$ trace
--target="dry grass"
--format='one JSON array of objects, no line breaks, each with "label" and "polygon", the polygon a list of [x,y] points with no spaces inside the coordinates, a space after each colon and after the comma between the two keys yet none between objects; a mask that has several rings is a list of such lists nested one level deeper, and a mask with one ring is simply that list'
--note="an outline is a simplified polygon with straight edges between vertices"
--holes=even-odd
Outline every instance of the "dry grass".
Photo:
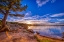
[{"label": "dry grass", "polygon": [[60,39],[56,39],[48,37],[38,35],[37,33],[35,36],[35,38],[36,38],[38,42],[64,42],[64,40]]}]

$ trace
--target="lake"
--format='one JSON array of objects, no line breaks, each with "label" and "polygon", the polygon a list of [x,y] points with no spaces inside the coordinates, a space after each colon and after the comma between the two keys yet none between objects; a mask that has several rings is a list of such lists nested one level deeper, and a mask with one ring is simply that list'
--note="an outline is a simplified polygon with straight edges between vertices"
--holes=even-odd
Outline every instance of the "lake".
[{"label": "lake", "polygon": [[64,31],[64,26],[28,26],[28,29],[32,29],[34,32],[34,33],[38,32],[41,36],[45,36],[57,38],[62,38],[62,34]]}]

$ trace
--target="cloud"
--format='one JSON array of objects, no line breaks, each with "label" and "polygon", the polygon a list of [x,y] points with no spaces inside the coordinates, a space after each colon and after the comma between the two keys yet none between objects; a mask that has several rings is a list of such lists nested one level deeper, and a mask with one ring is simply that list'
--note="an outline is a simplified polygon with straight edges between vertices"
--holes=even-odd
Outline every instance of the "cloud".
[{"label": "cloud", "polygon": [[31,11],[27,11],[29,12],[25,13],[25,17],[28,17],[32,14]]},{"label": "cloud", "polygon": [[38,7],[40,7],[50,1],[48,0],[43,0],[45,1],[37,0],[36,1],[36,2],[38,5]]},{"label": "cloud", "polygon": [[7,21],[10,22],[18,22],[22,20],[22,18],[20,17],[8,17]]},{"label": "cloud", "polygon": [[25,21],[31,21],[33,23],[37,23],[41,24],[42,23],[47,24],[51,24],[51,25],[55,24],[64,23],[64,19],[56,18],[50,18],[53,17],[57,17],[64,16],[64,13],[53,14],[53,15],[48,14],[41,16],[37,15],[31,16],[32,12],[31,11],[27,11],[29,12],[25,13],[25,17],[24,18],[18,17],[10,17],[9,16],[8,21],[12,22],[10,21],[14,22],[25,23],[27,22]]},{"label": "cloud", "polygon": [[59,14],[54,14],[49,17],[59,17],[64,16],[64,13],[57,13]]},{"label": "cloud", "polygon": [[49,2],[53,3],[57,0],[36,0],[36,2],[39,8],[40,7],[44,5],[48,3],[47,2],[51,1]]},{"label": "cloud", "polygon": [[51,3],[53,3],[57,0],[51,0]]},{"label": "cloud", "polygon": [[34,18],[30,17],[32,13],[30,12],[32,11],[28,11],[28,12],[24,14],[26,15],[22,18],[23,17],[12,17],[8,16],[7,21],[12,22],[17,22],[25,20],[29,20],[28,19],[30,20]]},{"label": "cloud", "polygon": [[64,19],[59,19],[59,21],[64,21]]},{"label": "cloud", "polygon": [[28,16],[30,17],[27,16],[23,18],[18,17],[14,18],[16,17],[9,17],[8,21],[11,22],[21,22],[19,23],[24,22],[25,24],[26,21],[30,21],[34,23],[48,23],[48,20],[50,20],[50,18],[43,18],[42,16],[36,15],[34,16]]}]

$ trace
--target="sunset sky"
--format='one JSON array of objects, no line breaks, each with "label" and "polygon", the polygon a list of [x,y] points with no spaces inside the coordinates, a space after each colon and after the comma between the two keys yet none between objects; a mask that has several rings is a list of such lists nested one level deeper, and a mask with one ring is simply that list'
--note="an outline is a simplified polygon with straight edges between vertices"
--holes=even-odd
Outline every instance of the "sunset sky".
[{"label": "sunset sky", "polygon": [[[19,22],[23,21],[24,22],[28,21],[32,22],[37,21],[35,22],[42,23],[40,22],[44,23],[42,22],[49,23],[64,23],[64,0],[24,0],[21,2],[23,5],[27,5],[28,6],[27,10],[22,12],[17,12],[21,14],[24,13],[25,15],[25,17],[24,18],[16,17],[11,17],[9,15],[7,20],[10,21],[14,21]],[[1,15],[0,15],[1,18],[3,16]]]}]

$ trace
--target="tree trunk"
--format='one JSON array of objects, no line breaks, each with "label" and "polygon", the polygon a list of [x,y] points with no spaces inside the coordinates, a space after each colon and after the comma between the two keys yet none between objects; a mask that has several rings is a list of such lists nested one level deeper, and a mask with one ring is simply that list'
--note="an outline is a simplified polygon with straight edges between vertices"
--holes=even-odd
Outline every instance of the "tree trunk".
[{"label": "tree trunk", "polygon": [[6,23],[6,20],[9,12],[7,11],[6,10],[6,14],[5,14],[3,19],[2,20],[2,28],[5,27]]}]

